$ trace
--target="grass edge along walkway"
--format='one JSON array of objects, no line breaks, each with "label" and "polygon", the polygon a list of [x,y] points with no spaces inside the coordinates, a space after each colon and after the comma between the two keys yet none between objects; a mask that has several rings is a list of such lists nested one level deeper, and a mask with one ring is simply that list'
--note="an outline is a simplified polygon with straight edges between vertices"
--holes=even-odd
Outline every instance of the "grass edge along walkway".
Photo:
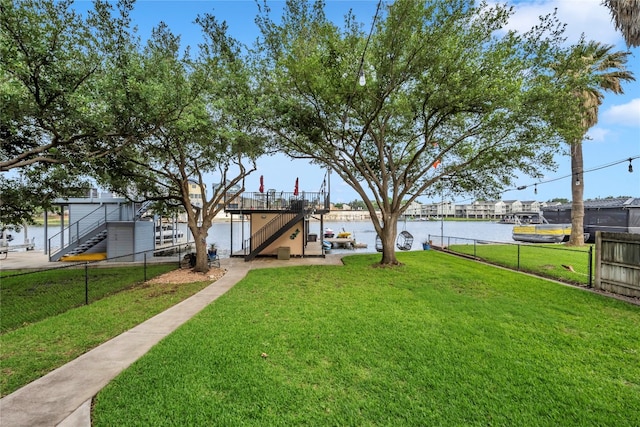
[{"label": "grass edge along walkway", "polygon": [[[148,282],[138,282],[136,275],[132,275],[129,286],[89,304],[68,309],[61,313],[33,322],[12,330],[0,333],[0,397],[5,396],[116,336],[132,328],[153,316],[167,309],[204,288],[210,283],[194,283],[186,285],[164,284],[152,284]],[[156,269],[155,274],[150,274],[149,281],[155,276],[176,267],[165,266],[165,269]],[[32,275],[23,275],[22,280],[31,283],[40,279],[31,279]],[[2,316],[6,316],[5,297],[2,301]],[[41,296],[38,303],[47,303]],[[54,298],[56,294],[43,296]]]},{"label": "grass edge along walkway", "polygon": [[3,425],[57,425],[68,417],[89,400],[114,377],[146,352],[161,339],[231,287],[247,271],[240,268],[235,268],[220,279],[194,295],[137,326],[75,359],[61,367],[19,389],[13,393],[0,399],[0,411]]},{"label": "grass edge along walkway", "polygon": [[380,255],[358,255],[345,258],[346,267],[303,267],[253,271],[225,295],[165,339],[102,390],[94,400],[93,425],[173,425],[183,423],[194,425],[301,425],[640,425],[640,307],[571,287],[431,251],[398,254],[403,267],[391,269],[370,268]]}]

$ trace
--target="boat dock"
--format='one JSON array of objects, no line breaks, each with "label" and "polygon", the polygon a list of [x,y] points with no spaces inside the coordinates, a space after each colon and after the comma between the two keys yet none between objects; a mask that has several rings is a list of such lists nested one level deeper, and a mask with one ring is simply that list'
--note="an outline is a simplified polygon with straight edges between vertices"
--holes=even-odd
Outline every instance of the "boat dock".
[{"label": "boat dock", "polygon": [[16,251],[24,249],[24,250],[29,251],[34,250],[36,244],[32,242],[30,243],[14,245],[0,245],[0,256],[2,259],[6,259],[8,255],[8,252],[12,251]]},{"label": "boat dock", "polygon": [[359,246],[356,243],[356,239],[352,239],[351,237],[326,237],[322,240],[331,243],[331,249],[354,249]]}]

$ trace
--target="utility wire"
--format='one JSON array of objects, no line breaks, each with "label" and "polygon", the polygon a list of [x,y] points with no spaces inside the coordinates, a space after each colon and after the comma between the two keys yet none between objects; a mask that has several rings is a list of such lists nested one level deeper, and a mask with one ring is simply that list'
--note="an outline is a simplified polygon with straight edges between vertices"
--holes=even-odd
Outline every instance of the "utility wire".
[{"label": "utility wire", "polygon": [[[602,165],[583,170],[582,174],[599,170],[614,166],[623,163],[632,161],[640,158],[640,155],[630,157]],[[504,192],[512,191],[517,190],[523,190],[531,186],[535,186],[539,185],[553,182],[568,178],[573,176],[573,173],[570,174],[538,182],[504,190]]]},{"label": "utility wire", "polygon": [[[640,159],[640,155],[636,155],[615,161],[605,164],[593,167],[583,170],[582,174],[595,171],[600,170],[607,168],[627,162],[632,162],[633,160]],[[514,188],[504,189],[503,194],[510,191],[523,190],[531,186],[537,186],[543,184],[549,183],[572,177],[573,174],[570,174],[538,182],[531,184],[520,186]],[[473,197],[469,197],[461,200],[452,200],[447,203],[456,204],[462,204],[466,202],[471,202],[477,199]],[[436,202],[431,204],[437,204]]]}]

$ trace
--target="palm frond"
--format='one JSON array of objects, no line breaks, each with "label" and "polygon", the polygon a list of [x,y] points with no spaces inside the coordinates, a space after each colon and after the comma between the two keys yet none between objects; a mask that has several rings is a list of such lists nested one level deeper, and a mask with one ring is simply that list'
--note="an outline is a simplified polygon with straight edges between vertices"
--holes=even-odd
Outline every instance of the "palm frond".
[{"label": "palm frond", "polygon": [[603,4],[610,9],[611,15],[617,29],[621,31],[628,47],[636,47],[640,45],[640,0],[604,0]]}]

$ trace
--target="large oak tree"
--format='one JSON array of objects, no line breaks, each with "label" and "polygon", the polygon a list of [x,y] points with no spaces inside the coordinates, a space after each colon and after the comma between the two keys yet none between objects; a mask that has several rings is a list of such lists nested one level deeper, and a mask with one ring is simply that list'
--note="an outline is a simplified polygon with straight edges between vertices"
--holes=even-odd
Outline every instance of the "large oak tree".
[{"label": "large oak tree", "polygon": [[[301,0],[289,0],[278,24],[271,17],[266,1],[258,20],[262,33],[260,61],[265,119],[264,126],[290,157],[310,159],[332,169],[362,197],[383,245],[381,264],[397,264],[394,243],[396,239],[398,218],[416,197],[437,195],[445,187],[452,193],[471,193],[478,197],[496,195],[519,175],[540,176],[542,168],[554,168],[553,155],[562,141],[552,123],[564,123],[563,115],[574,112],[573,108],[563,109],[568,93],[555,87],[551,66],[562,53],[562,26],[551,16],[541,18],[540,23],[524,35],[504,30],[512,10],[502,6],[490,7],[460,0],[432,1],[398,0],[380,9],[370,30],[358,24],[352,15],[347,16],[341,29],[325,17],[323,1],[311,5]],[[373,212],[380,208],[381,219]]]},{"label": "large oak tree", "polygon": [[123,0],[114,8],[105,2],[97,1],[94,8],[86,14],[76,13],[71,1],[35,0],[0,1],[0,173],[0,186],[2,190],[0,222],[18,225],[31,219],[34,202],[45,209],[55,197],[79,195],[90,185],[85,177],[91,160],[114,150],[136,137],[142,129],[119,119],[122,106],[118,101],[122,95],[121,43],[128,39],[129,16],[132,5],[130,0]]},{"label": "large oak tree", "polygon": [[[256,169],[255,161],[264,151],[265,138],[253,127],[255,103],[249,70],[244,60],[242,46],[227,34],[226,24],[220,23],[212,15],[202,15],[195,20],[202,26],[205,42],[200,45],[198,55],[193,59],[189,49],[182,51],[179,36],[174,35],[166,25],[161,23],[155,28],[151,37],[143,48],[129,51],[128,58],[126,113],[129,122],[143,123],[148,133],[117,151],[108,155],[98,164],[94,173],[104,185],[135,200],[155,201],[167,207],[179,207],[186,213],[188,226],[195,240],[196,254],[196,271],[208,271],[206,239],[214,217],[224,208],[225,199],[232,188],[242,187],[245,177]],[[191,198],[191,183],[201,190],[196,204]],[[215,176],[219,177],[219,183],[208,182]]]}]

